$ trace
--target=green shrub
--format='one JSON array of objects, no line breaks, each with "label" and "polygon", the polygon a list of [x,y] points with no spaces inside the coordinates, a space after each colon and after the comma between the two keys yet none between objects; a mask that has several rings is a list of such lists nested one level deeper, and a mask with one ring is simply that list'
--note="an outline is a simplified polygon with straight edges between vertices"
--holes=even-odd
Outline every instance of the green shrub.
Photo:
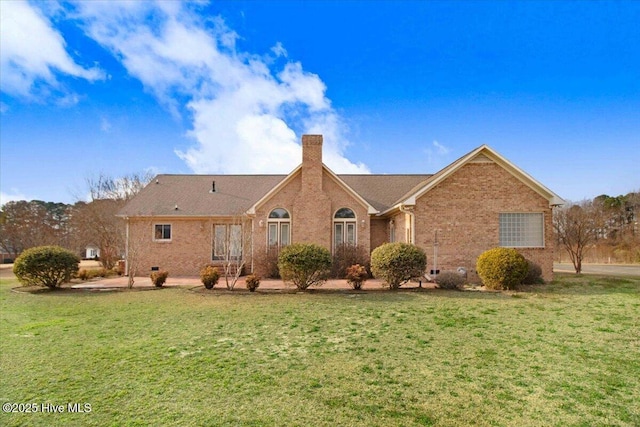
[{"label": "green shrub", "polygon": [[370,257],[368,252],[364,246],[360,245],[343,244],[337,246],[334,250],[332,258],[332,262],[331,277],[338,279],[345,279],[346,270],[353,265],[358,264],[365,267],[370,272]]},{"label": "green shrub", "polygon": [[58,246],[42,246],[28,249],[24,251],[15,261],[13,271],[20,282],[24,285],[33,285],[46,286],[50,288],[54,288],[59,287],[62,283],[67,282],[78,272],[80,258],[72,252]]},{"label": "green shrub", "polygon": [[528,269],[528,273],[522,281],[523,284],[531,285],[536,284],[541,284],[545,282],[542,278],[542,270],[540,266],[532,261],[527,259]]},{"label": "green shrub", "polygon": [[505,248],[499,247],[488,250],[481,254],[477,261],[476,266],[477,272],[483,283],[488,289],[513,289],[517,286],[522,283],[528,271],[528,267],[526,259],[513,248]]},{"label": "green shrub", "polygon": [[422,276],[426,268],[426,264],[427,260],[425,252],[417,246],[405,243],[398,242],[396,243],[387,243],[380,246],[373,251],[371,255],[371,267],[374,277],[383,279],[391,289],[397,289],[408,280]]},{"label": "green shrub", "polygon": [[260,284],[260,277],[254,274],[251,274],[246,277],[245,281],[247,289],[251,292],[253,292],[258,288]]},{"label": "green shrub", "polygon": [[321,285],[327,278],[330,272],[331,264],[331,253],[325,248],[315,244],[308,244],[298,243],[284,247],[279,254],[278,266],[281,277],[286,282],[290,281],[299,289],[303,290],[313,285]]},{"label": "green shrub", "polygon": [[210,265],[206,265],[200,272],[200,278],[206,289],[212,289],[217,283],[220,277],[219,272],[217,268]]},{"label": "green shrub", "polygon": [[347,282],[353,289],[357,290],[361,289],[363,284],[369,276],[367,271],[365,267],[359,264],[354,264],[346,269],[346,278]]},{"label": "green shrub", "polygon": [[458,289],[462,287],[466,280],[464,276],[458,272],[452,271],[444,271],[436,276],[435,281],[439,288],[446,289]]},{"label": "green shrub", "polygon": [[151,280],[155,287],[162,287],[166,281],[168,277],[169,273],[166,271],[153,271],[150,275]]}]

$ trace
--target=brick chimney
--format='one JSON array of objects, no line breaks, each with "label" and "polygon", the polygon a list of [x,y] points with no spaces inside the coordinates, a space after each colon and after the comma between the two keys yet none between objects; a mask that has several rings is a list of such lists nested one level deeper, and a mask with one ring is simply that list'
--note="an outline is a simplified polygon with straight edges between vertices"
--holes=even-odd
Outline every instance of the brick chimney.
[{"label": "brick chimney", "polygon": [[322,192],[322,153],[323,135],[302,135],[302,192],[307,192],[318,193]]},{"label": "brick chimney", "polygon": [[330,198],[323,192],[323,174],[322,153],[323,135],[302,135],[302,149],[301,188],[294,201],[292,221],[292,241],[296,243],[316,243],[329,249],[331,248],[332,204]]}]

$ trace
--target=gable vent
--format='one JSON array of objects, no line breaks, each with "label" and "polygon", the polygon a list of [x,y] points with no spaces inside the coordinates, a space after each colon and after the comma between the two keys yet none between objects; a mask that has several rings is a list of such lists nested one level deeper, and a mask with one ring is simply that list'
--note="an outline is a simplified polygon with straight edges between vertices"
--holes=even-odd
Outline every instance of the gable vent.
[{"label": "gable vent", "polygon": [[493,160],[492,160],[484,154],[479,154],[470,161],[470,163],[493,163]]}]

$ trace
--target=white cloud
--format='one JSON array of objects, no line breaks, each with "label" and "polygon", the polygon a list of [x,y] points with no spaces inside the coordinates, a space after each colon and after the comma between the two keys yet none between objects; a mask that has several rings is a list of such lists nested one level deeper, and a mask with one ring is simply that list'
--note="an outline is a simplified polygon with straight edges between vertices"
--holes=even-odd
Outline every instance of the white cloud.
[{"label": "white cloud", "polygon": [[17,189],[15,188],[11,188],[9,193],[3,192],[5,191],[0,191],[0,206],[2,206],[10,201],[27,200],[27,197],[23,194]]},{"label": "white cloud", "polygon": [[447,157],[451,150],[443,144],[434,139],[431,146],[425,149],[424,151],[427,156],[427,160],[429,165],[434,166],[439,165],[449,158]]},{"label": "white cloud", "polygon": [[[54,29],[49,21],[42,12],[25,1],[1,1],[0,6],[0,71],[2,75],[1,86],[2,91],[11,95],[29,98],[47,96],[51,91],[66,92],[61,86],[56,77],[56,72],[92,81],[103,78],[102,72],[96,68],[84,68],[76,63],[69,55],[66,50],[66,44],[61,34]],[[63,100],[63,104],[68,104],[71,98]]]},{"label": "white cloud", "polygon": [[287,57],[288,53],[281,42],[277,42],[271,49],[271,50],[276,56],[277,57]]},{"label": "white cloud", "polygon": [[[220,16],[204,21],[191,9],[198,6],[177,2],[77,2],[75,12],[87,34],[119,58],[130,74],[140,80],[148,91],[175,114],[186,111],[192,118],[192,128],[188,133],[195,143],[192,147],[175,153],[196,173],[287,173],[301,161],[299,135],[303,133],[321,133],[325,136],[324,161],[337,172],[369,172],[365,165],[352,163],[343,156],[347,146],[346,127],[325,95],[326,87],[317,75],[304,71],[300,63],[286,61],[286,48],[277,42],[268,56],[238,51],[236,47],[237,33],[227,27]],[[278,61],[286,63],[277,67]]]},{"label": "white cloud", "polygon": [[437,154],[444,155],[448,154],[450,151],[450,149],[442,144],[435,140],[433,142],[433,146],[435,147]]}]

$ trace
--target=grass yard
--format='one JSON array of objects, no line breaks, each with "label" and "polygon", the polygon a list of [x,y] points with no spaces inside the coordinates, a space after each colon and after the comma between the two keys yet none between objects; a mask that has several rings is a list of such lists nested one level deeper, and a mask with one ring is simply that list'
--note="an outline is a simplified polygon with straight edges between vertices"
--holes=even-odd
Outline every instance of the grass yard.
[{"label": "grass yard", "polygon": [[[515,294],[446,291],[282,294],[214,291],[210,296],[183,289],[132,292],[16,294],[9,291],[18,282],[4,278],[0,285],[1,320],[0,324],[1,354],[0,399],[4,403],[35,403],[39,413],[1,413],[1,426],[25,425],[132,426],[162,425],[309,426],[640,426],[640,278],[617,279],[558,275],[557,282]],[[91,412],[69,413],[68,403],[90,404]],[[64,405],[65,413],[52,413],[53,405]]]}]

